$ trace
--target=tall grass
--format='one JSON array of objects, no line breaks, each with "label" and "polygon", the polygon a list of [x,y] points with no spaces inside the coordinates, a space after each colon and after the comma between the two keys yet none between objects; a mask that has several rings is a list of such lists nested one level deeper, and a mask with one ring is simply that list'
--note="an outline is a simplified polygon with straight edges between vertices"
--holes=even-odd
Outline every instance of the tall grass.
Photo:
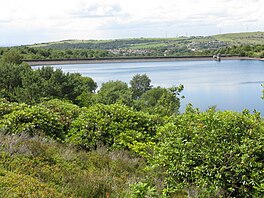
[{"label": "tall grass", "polygon": [[[129,196],[130,190],[130,185],[145,178],[149,173],[144,170],[146,164],[144,159],[135,156],[127,151],[110,151],[106,148],[102,147],[96,150],[88,152],[81,150],[81,151],[69,145],[61,144],[42,136],[29,137],[26,135],[0,135],[0,174],[0,195],[9,195],[9,197],[30,197],[38,197],[42,193],[47,194],[47,197],[125,197]],[[23,186],[23,192],[21,188],[16,188],[13,186]],[[11,191],[9,189],[16,189]]]}]

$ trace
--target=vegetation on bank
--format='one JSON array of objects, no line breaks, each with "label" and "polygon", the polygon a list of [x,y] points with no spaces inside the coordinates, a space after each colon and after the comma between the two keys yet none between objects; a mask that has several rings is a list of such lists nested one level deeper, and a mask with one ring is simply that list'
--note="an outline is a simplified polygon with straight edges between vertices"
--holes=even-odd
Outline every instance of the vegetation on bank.
[{"label": "vegetation on bank", "polygon": [[15,53],[20,55],[22,60],[34,60],[39,59],[43,60],[62,59],[87,59],[106,58],[125,57],[168,56],[194,56],[209,55],[211,56],[218,53],[229,55],[235,55],[262,58],[264,57],[264,32],[253,32],[251,33],[246,33],[224,34],[203,37],[201,36],[183,37],[173,38],[149,38],[106,40],[68,40],[57,42],[38,44],[33,45],[8,48],[0,48],[0,56],[11,56]]},{"label": "vegetation on bank", "polygon": [[179,114],[182,85],[170,88],[153,87],[148,76],[144,74],[135,75],[128,84],[121,81],[111,81],[103,83],[100,89],[96,92],[97,85],[92,79],[78,74],[63,73],[61,70],[48,67],[32,70],[26,63],[20,63],[20,53],[10,56],[3,55],[0,66],[0,197],[133,197],[137,198],[148,197],[264,197],[264,121],[258,112],[251,114],[246,110],[240,113],[229,111],[216,111],[212,108],[205,112],[201,112],[189,104],[185,113]]}]

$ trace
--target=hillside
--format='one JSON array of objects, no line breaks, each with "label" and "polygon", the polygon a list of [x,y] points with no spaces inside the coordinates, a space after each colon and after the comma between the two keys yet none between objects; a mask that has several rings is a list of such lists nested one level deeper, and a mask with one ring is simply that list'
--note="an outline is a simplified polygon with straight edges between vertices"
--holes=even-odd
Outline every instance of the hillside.
[{"label": "hillside", "polygon": [[123,49],[152,49],[166,47],[182,47],[184,46],[195,47],[198,49],[213,49],[233,45],[249,45],[264,44],[264,32],[248,32],[246,33],[238,33],[222,34],[210,36],[195,36],[189,37],[167,38],[136,38],[126,39],[104,40],[66,40],[55,42],[35,44],[28,47],[39,47],[61,49],[70,49],[74,48],[81,49],[102,49],[106,50]]},{"label": "hillside", "polygon": [[244,33],[238,33],[222,34],[216,35],[212,37],[216,39],[217,40],[222,41],[231,45],[263,45],[264,43],[264,32],[246,32]]},{"label": "hillside", "polygon": [[0,48],[0,57],[16,57],[23,60],[38,60],[71,59],[94,59],[103,58],[150,57],[160,57],[167,56],[165,57],[184,56],[211,56],[218,53],[225,55],[245,56],[249,57],[260,58],[264,58],[264,32],[253,32],[249,33],[241,33],[223,34],[203,37],[203,36],[182,37],[174,38],[135,38],[127,39],[105,40],[67,40],[55,42],[43,43],[25,46],[20,46],[8,48],[4,47]]},{"label": "hillside", "polygon": [[210,36],[194,36],[188,37],[166,38],[135,38],[125,39],[103,40],[65,40],[56,42],[42,43],[26,46],[32,48],[36,48],[58,50],[104,50],[112,54],[111,56],[163,56],[204,55],[211,55],[218,52],[216,50],[224,49],[235,46],[256,45],[264,45],[264,32],[248,32],[244,33],[238,33],[222,34]]}]

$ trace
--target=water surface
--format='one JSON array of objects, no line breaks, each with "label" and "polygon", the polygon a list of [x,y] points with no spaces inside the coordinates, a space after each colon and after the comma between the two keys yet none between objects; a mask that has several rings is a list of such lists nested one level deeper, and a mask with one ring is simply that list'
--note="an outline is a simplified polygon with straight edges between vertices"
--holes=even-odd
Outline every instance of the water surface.
[{"label": "water surface", "polygon": [[182,94],[186,97],[182,101],[182,105],[181,110],[183,111],[187,103],[191,103],[202,110],[205,110],[212,106],[216,105],[218,110],[228,110],[241,111],[248,108],[251,112],[255,109],[264,115],[264,100],[261,99],[262,93],[262,89],[261,85],[264,81],[264,62],[255,60],[225,60],[220,62],[214,61],[185,61],[163,62],[146,62],[124,63],[108,63],[68,65],[54,65],[54,67],[59,68],[66,72],[78,72],[85,76],[92,77],[98,84],[100,86],[102,82],[106,82],[110,80],[120,80],[129,83],[134,74],[146,74],[151,78],[153,86],[170,87],[176,85],[183,84],[185,88]]}]

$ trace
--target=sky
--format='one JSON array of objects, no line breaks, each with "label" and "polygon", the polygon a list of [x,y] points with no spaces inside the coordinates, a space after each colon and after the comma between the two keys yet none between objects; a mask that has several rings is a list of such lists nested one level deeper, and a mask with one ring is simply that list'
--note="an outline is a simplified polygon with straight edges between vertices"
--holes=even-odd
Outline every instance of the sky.
[{"label": "sky", "polygon": [[201,36],[212,35],[222,33],[254,31],[264,31],[264,0],[0,0],[0,46],[22,45],[45,42],[72,39],[111,39],[147,37],[145,38],[188,36]]}]

